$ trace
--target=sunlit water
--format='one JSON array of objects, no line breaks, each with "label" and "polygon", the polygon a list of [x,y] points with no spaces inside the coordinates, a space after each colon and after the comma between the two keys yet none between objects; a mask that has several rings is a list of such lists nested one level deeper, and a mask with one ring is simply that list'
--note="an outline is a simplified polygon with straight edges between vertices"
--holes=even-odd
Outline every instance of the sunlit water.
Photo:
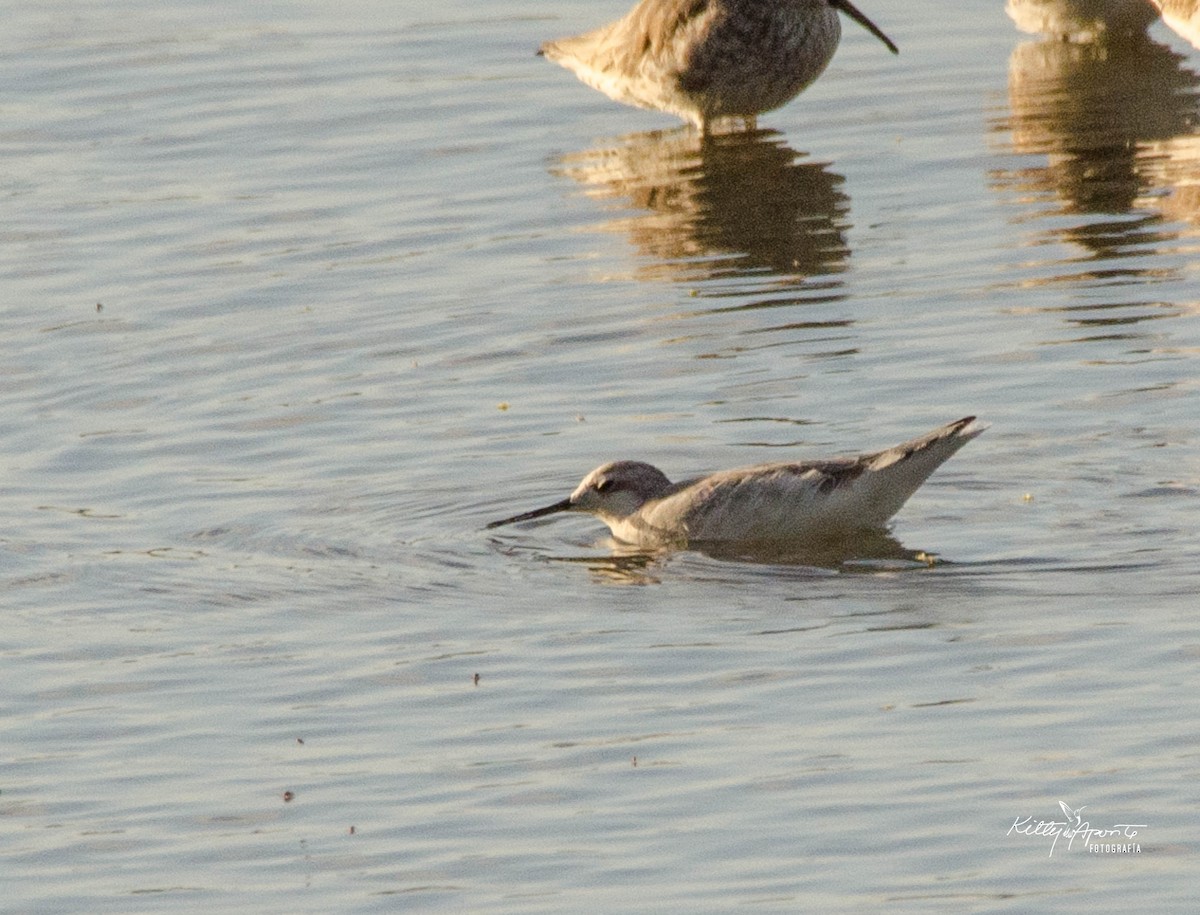
[{"label": "sunlit water", "polygon": [[[5,905],[18,912],[287,911],[1008,911],[1183,910],[1194,895],[1200,794],[1197,391],[1200,363],[1200,53],[1157,23],[1143,43],[1084,47],[1022,35],[1000,7],[862,3],[902,49],[895,59],[853,25],[826,76],[754,133],[702,143],[667,117],[617,106],[531,53],[539,42],[615,18],[623,4],[352,3],[26,5],[9,10],[3,55],[0,421],[3,602],[0,833]],[[650,460],[674,477],[759,461],[884,447],[971,412],[994,424],[943,468],[896,518],[886,550],[863,543],[836,556],[628,555],[585,517],[482,532],[485,522],[563,497],[592,466],[614,456]],[[1013,830],[1018,820],[1065,822],[1063,801],[1096,831],[1074,841]],[[1137,824],[1136,853],[1094,853],[1114,824]]]}]

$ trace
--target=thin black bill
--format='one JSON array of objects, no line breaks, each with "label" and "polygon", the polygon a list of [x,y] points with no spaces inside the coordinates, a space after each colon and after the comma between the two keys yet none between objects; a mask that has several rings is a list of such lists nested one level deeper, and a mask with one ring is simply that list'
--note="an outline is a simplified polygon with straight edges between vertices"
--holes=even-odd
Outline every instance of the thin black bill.
[{"label": "thin black bill", "polygon": [[871,20],[848,0],[830,0],[832,6],[843,11],[851,18],[869,31],[884,43],[893,54],[898,54],[898,48]]},{"label": "thin black bill", "polygon": [[569,510],[572,504],[569,498],[553,504],[508,518],[488,523],[485,529],[490,529],[518,522],[529,520],[551,514]]}]

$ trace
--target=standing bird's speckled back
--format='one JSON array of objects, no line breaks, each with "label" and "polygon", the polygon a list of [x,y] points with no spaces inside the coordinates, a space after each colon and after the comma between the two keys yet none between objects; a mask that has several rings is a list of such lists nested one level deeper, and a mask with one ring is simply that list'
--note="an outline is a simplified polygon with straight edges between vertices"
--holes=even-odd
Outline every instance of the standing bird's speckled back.
[{"label": "standing bird's speckled back", "polygon": [[734,117],[752,128],[757,115],[789,102],[823,72],[837,48],[841,33],[839,9],[876,35],[895,54],[896,46],[848,0],[641,0],[624,18],[584,35],[544,43],[539,53],[573,71],[583,82],[626,104],[673,113],[707,132],[714,122]]}]

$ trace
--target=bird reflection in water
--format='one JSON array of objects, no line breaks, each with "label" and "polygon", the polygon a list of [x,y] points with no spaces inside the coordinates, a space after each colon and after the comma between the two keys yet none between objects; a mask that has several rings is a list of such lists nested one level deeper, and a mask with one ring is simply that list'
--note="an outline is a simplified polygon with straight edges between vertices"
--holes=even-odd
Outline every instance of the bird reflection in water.
[{"label": "bird reflection in water", "polygon": [[771,567],[775,574],[783,566],[799,573],[824,576],[838,574],[892,574],[930,569],[946,562],[934,554],[906,548],[887,531],[862,530],[845,537],[809,544],[707,544],[691,547],[686,551],[670,549],[649,550],[606,537],[595,545],[606,550],[601,554],[544,557],[545,561],[583,565],[596,580],[624,584],[654,584],[660,581],[660,572],[668,562],[692,554],[734,565]]},{"label": "bird reflection in water", "polygon": [[[1052,31],[1043,41],[1021,41],[1009,61],[1009,113],[990,124],[994,141],[1008,152],[1024,156],[1014,167],[994,170],[989,177],[1007,204],[1020,210],[1015,219],[1031,225],[1035,234],[1028,246],[1047,252],[1025,265],[1020,283],[1025,286],[1058,285],[1074,291],[1064,299],[1056,296],[1044,310],[1061,313],[1072,336],[1045,341],[1092,344],[1099,339],[1139,347],[1151,331],[1143,324],[1178,313],[1178,307],[1168,302],[1142,303],[1114,290],[1169,278],[1180,252],[1194,243],[1186,238],[1200,234],[1200,143],[1197,89],[1200,80],[1179,54],[1149,38],[1141,27],[1116,27],[1111,20],[1084,41],[1065,41]],[[1040,0],[1021,3],[1009,0],[1010,16],[1015,7],[1065,10],[1070,13],[1138,15],[1144,23],[1147,3],[1134,2],[1132,11],[1116,3]],[[1057,245],[1063,241],[1082,251],[1081,257],[1064,257]],[[1167,259],[1152,257],[1157,252],[1174,255]]]},{"label": "bird reflection in water", "polygon": [[841,189],[843,178],[829,171],[827,164],[805,161],[774,131],[762,130],[703,137],[688,129],[631,134],[607,146],[563,155],[551,169],[580,183],[590,197],[611,202],[622,213],[602,223],[601,229],[626,235],[645,261],[637,270],[639,279],[692,282],[745,276],[785,285],[844,271],[848,253],[846,234],[849,200]]},{"label": "bird reflection in water", "polygon": [[1077,43],[1054,40],[1021,42],[1009,58],[1009,117],[995,121],[991,129],[1018,154],[1046,156],[1045,165],[994,171],[992,177],[995,186],[1016,192],[1020,199],[1049,194],[1061,202],[1059,213],[1141,215],[1144,219],[1086,225],[1066,230],[1066,236],[1097,254],[1114,255],[1133,241],[1144,242],[1148,224],[1167,218],[1200,222],[1200,138],[1197,134],[1200,77],[1184,66],[1184,57],[1138,33],[1119,37],[1110,30],[1105,40]]}]

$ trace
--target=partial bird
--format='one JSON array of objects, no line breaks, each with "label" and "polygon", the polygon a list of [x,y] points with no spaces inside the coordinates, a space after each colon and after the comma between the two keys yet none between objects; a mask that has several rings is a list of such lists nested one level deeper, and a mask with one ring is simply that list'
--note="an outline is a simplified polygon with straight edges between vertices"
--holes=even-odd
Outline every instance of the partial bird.
[{"label": "partial bird", "polygon": [[574,72],[579,79],[618,101],[638,107],[673,113],[708,133],[716,121],[739,118],[747,129],[755,129],[757,114],[783,106],[813,82],[827,68],[842,35],[838,11],[852,18],[881,40],[892,53],[899,53],[894,43],[849,0],[641,0],[621,19],[589,33],[544,43],[538,53]]}]

